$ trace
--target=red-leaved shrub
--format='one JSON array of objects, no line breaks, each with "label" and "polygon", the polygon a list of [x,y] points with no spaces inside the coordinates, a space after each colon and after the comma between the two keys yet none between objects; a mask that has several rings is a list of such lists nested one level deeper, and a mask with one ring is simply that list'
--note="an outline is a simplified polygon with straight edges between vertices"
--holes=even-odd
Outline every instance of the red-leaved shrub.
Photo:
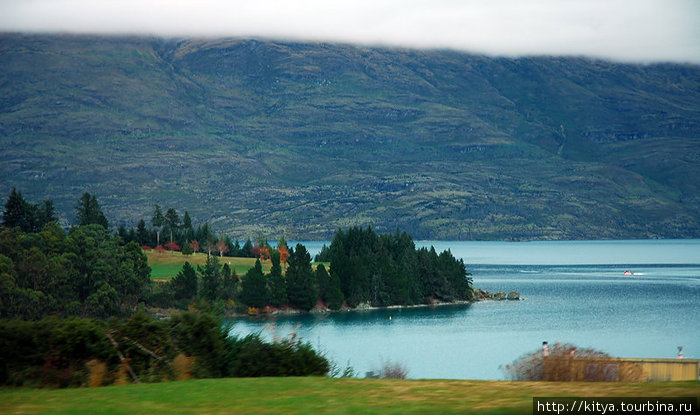
[{"label": "red-leaved shrub", "polygon": [[173,242],[170,242],[165,245],[165,249],[169,251],[180,251],[181,248],[180,247],[177,243]]}]

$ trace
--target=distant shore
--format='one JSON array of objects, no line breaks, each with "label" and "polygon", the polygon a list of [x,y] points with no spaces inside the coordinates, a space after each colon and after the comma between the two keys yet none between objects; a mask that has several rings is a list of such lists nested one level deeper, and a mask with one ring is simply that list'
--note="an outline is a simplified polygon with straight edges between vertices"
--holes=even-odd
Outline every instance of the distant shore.
[{"label": "distant shore", "polygon": [[[430,303],[424,304],[397,305],[381,306],[372,306],[367,303],[362,303],[355,307],[351,307],[345,304],[340,308],[336,310],[332,310],[324,304],[320,302],[313,308],[308,311],[289,307],[277,308],[267,306],[260,310],[255,311],[226,313],[224,317],[231,318],[253,318],[273,316],[273,317],[280,316],[320,315],[340,313],[361,312],[384,310],[397,310],[423,308],[434,308],[451,306],[468,305],[480,302],[489,301],[520,300],[519,292],[513,290],[507,294],[504,292],[497,292],[493,293],[480,289],[474,289],[474,297],[470,300],[460,300],[449,302],[434,300]],[[150,312],[157,318],[168,318],[174,313],[181,311],[174,309],[154,309]]]},{"label": "distant shore", "polygon": [[337,310],[333,310],[320,303],[312,309],[307,311],[299,309],[288,308],[276,309],[278,308],[267,307],[255,314],[243,313],[235,313],[229,317],[251,317],[276,316],[321,315],[335,313],[360,312],[383,310],[397,310],[421,308],[431,308],[474,304],[478,302],[487,301],[519,300],[521,295],[516,291],[511,291],[510,293],[500,292],[493,293],[479,289],[474,289],[474,298],[471,300],[460,300],[449,302],[435,300],[430,303],[424,304],[397,305],[383,306],[372,306],[367,303],[363,303],[354,308],[346,305]]}]

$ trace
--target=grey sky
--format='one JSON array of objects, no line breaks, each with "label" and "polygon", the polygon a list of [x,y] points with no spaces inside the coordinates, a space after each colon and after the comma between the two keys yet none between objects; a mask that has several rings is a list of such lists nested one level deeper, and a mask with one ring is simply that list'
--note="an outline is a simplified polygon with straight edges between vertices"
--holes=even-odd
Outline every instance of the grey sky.
[{"label": "grey sky", "polygon": [[0,31],[96,33],[103,34],[152,34],[166,36],[236,36],[354,43],[403,47],[446,48],[498,55],[529,55],[533,54],[582,55],[629,61],[667,61],[700,63],[700,0],[368,0],[228,0],[0,0]]}]

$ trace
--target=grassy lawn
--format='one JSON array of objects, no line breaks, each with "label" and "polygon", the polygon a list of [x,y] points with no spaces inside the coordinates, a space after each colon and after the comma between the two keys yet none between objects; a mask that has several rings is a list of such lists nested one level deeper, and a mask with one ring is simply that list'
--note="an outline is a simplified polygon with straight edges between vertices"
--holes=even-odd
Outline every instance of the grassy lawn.
[{"label": "grassy lawn", "polygon": [[214,413],[257,414],[458,414],[471,413],[494,414],[531,413],[533,396],[627,397],[639,396],[654,397],[700,396],[700,382],[628,383],[572,383],[442,380],[379,380],[310,378],[252,378],[196,380],[150,384],[55,390],[0,388],[0,413],[49,414],[81,413],[126,414],[153,414],[157,413],[184,414]]},{"label": "grassy lawn", "polygon": [[[169,251],[161,253],[151,250],[152,251],[144,251],[148,259],[148,263],[151,268],[151,279],[163,281],[172,279],[181,271],[183,264],[187,261],[196,268],[196,265],[205,265],[207,256],[205,253],[198,253],[191,255],[183,255],[179,252],[173,252]],[[233,269],[234,266],[237,275],[241,276],[254,266],[256,258],[230,257],[218,257],[219,263],[223,266],[226,262]],[[272,263],[268,260],[262,262],[262,267],[264,272],[269,273]],[[330,263],[311,263],[314,270],[318,264],[324,264],[327,270],[330,266]]]},{"label": "grassy lawn", "polygon": [[[204,253],[198,253],[191,255],[183,255],[179,252],[169,252],[159,253],[153,250],[145,252],[148,259],[148,263],[151,268],[151,278],[155,280],[168,280],[177,275],[186,261],[196,267],[196,265],[204,265],[208,256]],[[224,257],[219,257],[219,262],[222,266],[227,263],[233,270],[234,266],[237,275],[241,276],[254,266],[256,258]],[[264,261],[262,264],[264,272],[268,272],[271,266],[270,261]]]}]

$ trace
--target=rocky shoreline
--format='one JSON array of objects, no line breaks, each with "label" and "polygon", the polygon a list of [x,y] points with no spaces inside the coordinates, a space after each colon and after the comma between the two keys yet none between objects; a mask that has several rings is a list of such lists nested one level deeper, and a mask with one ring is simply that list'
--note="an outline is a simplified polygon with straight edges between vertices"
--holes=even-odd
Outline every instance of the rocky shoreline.
[{"label": "rocky shoreline", "polygon": [[[256,309],[249,309],[247,313],[243,312],[237,312],[224,315],[228,318],[242,317],[247,318],[252,317],[275,316],[293,316],[309,314],[314,315],[321,315],[333,313],[353,312],[357,312],[381,310],[425,308],[430,308],[460,305],[467,305],[484,301],[520,301],[520,294],[516,291],[512,291],[508,293],[501,291],[493,293],[480,289],[473,289],[474,296],[472,300],[462,300],[450,302],[446,302],[434,300],[427,304],[399,305],[394,305],[382,307],[378,307],[372,306],[368,303],[362,303],[353,308],[345,304],[338,310],[332,310],[319,301],[315,307],[308,311],[288,307],[280,308],[275,308],[268,306],[260,310]],[[167,318],[177,310],[165,309],[152,310],[154,317],[161,319]]]},{"label": "rocky shoreline", "polygon": [[478,289],[473,290],[475,301],[484,300],[490,300],[499,301],[506,300],[515,301],[520,300],[520,293],[517,291],[512,291],[508,293],[501,291],[493,293],[484,290]]},{"label": "rocky shoreline", "polygon": [[520,294],[516,291],[512,291],[506,294],[504,291],[492,293],[485,290],[475,289],[473,300],[464,300],[449,302],[445,302],[434,300],[428,304],[400,305],[394,305],[382,307],[378,307],[372,306],[368,303],[362,303],[353,308],[346,305],[337,310],[332,310],[320,302],[315,307],[308,311],[288,308],[282,309],[275,309],[268,307],[255,314],[238,314],[235,316],[249,316],[264,315],[280,316],[310,314],[323,314],[343,312],[350,312],[401,309],[426,308],[460,305],[467,305],[482,301],[504,301],[502,300],[516,301],[520,300]]}]

